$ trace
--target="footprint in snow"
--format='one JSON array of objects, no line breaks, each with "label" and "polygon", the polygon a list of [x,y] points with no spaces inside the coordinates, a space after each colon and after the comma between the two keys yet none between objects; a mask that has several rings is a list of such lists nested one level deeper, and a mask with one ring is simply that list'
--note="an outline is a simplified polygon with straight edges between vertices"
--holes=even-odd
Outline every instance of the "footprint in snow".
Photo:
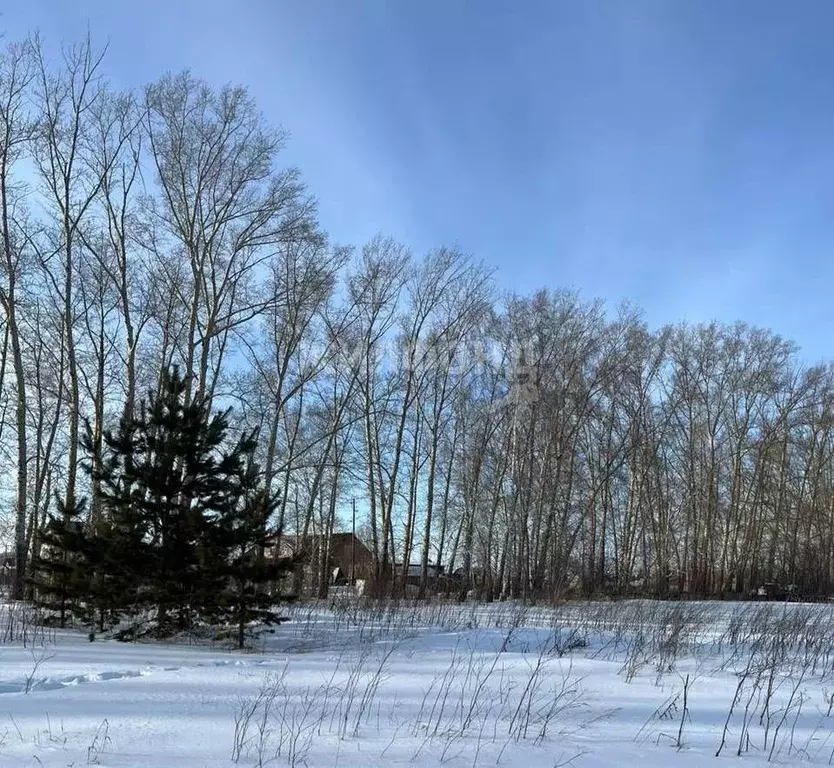
[{"label": "footprint in snow", "polygon": [[[100,673],[88,675],[75,675],[59,678],[45,677],[28,682],[28,692],[58,690],[68,687],[83,684],[139,677],[147,674],[148,670],[128,670],[126,671],[107,671]],[[6,694],[27,692],[27,680],[17,680],[15,681],[0,681],[0,695]]]}]

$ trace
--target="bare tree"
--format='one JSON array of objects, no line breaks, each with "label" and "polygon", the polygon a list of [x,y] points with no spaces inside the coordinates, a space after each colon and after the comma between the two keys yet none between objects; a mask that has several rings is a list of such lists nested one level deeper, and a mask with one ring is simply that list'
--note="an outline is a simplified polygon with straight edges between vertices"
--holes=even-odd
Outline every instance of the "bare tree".
[{"label": "bare tree", "polygon": [[[244,88],[226,87],[216,92],[188,73],[165,76],[145,90],[145,131],[161,195],[153,199],[152,211],[171,241],[160,264],[187,316],[187,325],[180,356],[197,395],[212,395],[230,334],[263,312],[273,298],[257,289],[257,275],[280,245],[294,242],[310,230],[312,207],[294,170],[277,170],[274,165],[286,135],[267,126]],[[187,267],[188,281],[178,265],[181,260]]]},{"label": "bare tree", "polygon": [[83,225],[102,186],[102,172],[93,158],[94,152],[91,134],[91,115],[104,92],[100,71],[104,53],[95,51],[89,38],[84,43],[66,48],[63,53],[61,69],[53,70],[48,66],[40,40],[34,42],[37,65],[36,101],[39,118],[33,156],[44,193],[44,200],[54,218],[45,229],[39,251],[41,265],[47,276],[49,286],[62,313],[68,377],[68,451],[64,508],[73,509],[77,500],[78,455],[81,412],[81,382],[75,336],[77,270]]},{"label": "bare tree", "polygon": [[22,281],[25,277],[26,232],[20,226],[26,215],[22,208],[26,189],[14,179],[15,165],[29,152],[37,125],[28,108],[28,90],[35,73],[31,42],[9,44],[0,55],[0,239],[2,243],[2,260],[3,282],[0,288],[0,303],[5,317],[3,369],[5,375],[7,344],[10,344],[16,391],[15,421],[17,452],[16,520],[15,527],[15,579],[12,594],[15,599],[23,598],[27,558],[26,534],[28,479],[26,376],[23,359],[20,323]]}]

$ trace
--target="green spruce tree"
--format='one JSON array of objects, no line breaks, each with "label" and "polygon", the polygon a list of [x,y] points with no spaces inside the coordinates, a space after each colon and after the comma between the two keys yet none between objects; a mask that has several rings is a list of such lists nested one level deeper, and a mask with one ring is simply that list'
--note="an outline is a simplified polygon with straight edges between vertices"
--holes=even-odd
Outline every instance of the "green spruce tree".
[{"label": "green spruce tree", "polygon": [[85,500],[81,500],[72,508],[66,508],[56,493],[56,510],[50,513],[47,523],[39,533],[35,556],[31,564],[31,583],[34,588],[34,601],[36,605],[56,613],[61,627],[65,627],[68,617],[88,593],[90,574],[86,557],[87,541],[84,525]]},{"label": "green spruce tree", "polygon": [[253,433],[231,444],[229,440],[229,413],[212,413],[205,397],[186,398],[186,382],[175,368],[162,377],[160,389],[141,404],[135,417],[122,420],[117,431],[104,433],[104,458],[100,472],[103,526],[94,535],[90,551],[97,575],[89,598],[97,615],[113,615],[130,607],[154,611],[157,635],[165,635],[190,626],[194,620],[249,622],[255,618],[268,619],[265,592],[259,587],[276,568],[267,568],[263,556],[250,563],[251,551],[263,551],[270,541],[267,522],[276,504],[261,485],[253,457],[257,442]]},{"label": "green spruce tree", "polygon": [[278,558],[273,551],[281,532],[270,522],[280,497],[264,484],[260,470],[254,458],[256,445],[255,436],[251,435],[239,444],[238,456],[245,457],[237,468],[226,506],[218,517],[215,532],[219,549],[225,556],[214,561],[221,564],[223,588],[218,606],[220,618],[234,626],[236,643],[239,648],[244,648],[247,627],[252,621],[268,625],[278,622],[279,616],[275,609],[275,598],[269,589],[294,562],[289,558]]}]

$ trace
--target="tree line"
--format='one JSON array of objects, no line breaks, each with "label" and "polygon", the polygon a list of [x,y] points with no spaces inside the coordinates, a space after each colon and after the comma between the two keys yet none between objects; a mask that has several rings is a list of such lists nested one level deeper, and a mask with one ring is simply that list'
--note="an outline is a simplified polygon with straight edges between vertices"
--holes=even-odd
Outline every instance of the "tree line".
[{"label": "tree line", "polygon": [[[474,587],[482,597],[552,598],[570,589],[589,594],[635,590],[713,595],[743,591],[765,580],[796,584],[806,591],[827,592],[834,585],[833,367],[801,365],[795,346],[770,331],[739,324],[672,325],[651,330],[634,307],[609,308],[561,289],[505,297],[487,266],[454,247],[417,255],[390,236],[355,245],[333,243],[318,222],[315,202],[297,170],[281,164],[287,135],[267,122],[244,87],[212,87],[190,73],[168,74],[139,90],[117,90],[105,78],[106,55],[87,40],[50,57],[38,37],[6,45],[0,58],[0,455],[5,469],[3,534],[15,557],[14,597],[23,597],[35,563],[44,558],[51,520],[78,513],[91,531],[108,525],[114,513],[106,483],[107,431],[139,418],[142,392],[163,392],[173,367],[181,371],[183,408],[196,403],[210,412],[231,408],[230,436],[254,435],[251,450],[259,481],[275,500],[270,526],[327,550],[328,534],[345,525],[353,498],[374,560],[378,589],[396,594],[405,590],[408,563],[420,563],[420,596],[429,592],[433,563],[460,574],[461,594]],[[329,574],[323,565],[317,587],[324,594]]]}]

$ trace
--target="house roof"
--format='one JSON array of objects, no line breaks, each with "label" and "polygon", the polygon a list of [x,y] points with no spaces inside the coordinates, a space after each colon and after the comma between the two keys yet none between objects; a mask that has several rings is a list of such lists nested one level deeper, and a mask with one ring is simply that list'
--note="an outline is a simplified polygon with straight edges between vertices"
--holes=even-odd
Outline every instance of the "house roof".
[{"label": "house roof", "polygon": [[[309,534],[305,536],[301,536],[296,534],[283,534],[281,540],[296,542],[300,540],[311,541],[316,541],[324,538],[324,534]],[[355,538],[358,543],[365,546],[360,538],[351,533],[340,533],[332,533],[330,537],[331,542],[335,541],[348,540]]]},{"label": "house roof", "polygon": [[[281,537],[280,542],[280,548],[294,551],[298,549],[308,548],[322,539],[324,535],[318,534],[308,534],[305,538],[297,535],[286,535]],[[371,550],[360,538],[351,533],[333,533],[330,538],[331,549],[334,544],[351,544],[355,541],[357,549],[364,550],[370,555]]]}]

